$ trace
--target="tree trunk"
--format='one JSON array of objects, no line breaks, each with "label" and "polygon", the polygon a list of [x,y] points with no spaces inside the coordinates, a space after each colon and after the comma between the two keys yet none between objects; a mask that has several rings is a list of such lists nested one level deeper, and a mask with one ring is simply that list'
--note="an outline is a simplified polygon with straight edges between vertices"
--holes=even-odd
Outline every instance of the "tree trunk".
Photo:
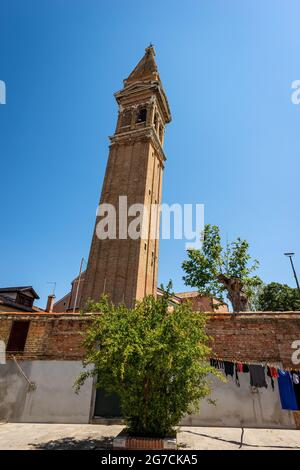
[{"label": "tree trunk", "polygon": [[240,279],[236,278],[228,278],[223,274],[219,276],[219,280],[225,287],[227,291],[228,297],[232,305],[234,312],[240,312],[249,311],[249,301],[248,297],[242,290],[242,285]]}]

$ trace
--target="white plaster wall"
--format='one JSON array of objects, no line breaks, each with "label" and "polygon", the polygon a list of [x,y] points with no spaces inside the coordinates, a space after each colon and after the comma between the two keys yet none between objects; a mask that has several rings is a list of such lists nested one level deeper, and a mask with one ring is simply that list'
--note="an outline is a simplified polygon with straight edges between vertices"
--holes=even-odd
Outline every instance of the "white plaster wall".
[{"label": "white plaster wall", "polygon": [[235,378],[227,377],[227,383],[224,383],[215,377],[210,377],[213,391],[210,398],[216,401],[216,405],[211,405],[206,400],[202,400],[200,406],[200,412],[186,417],[181,424],[195,426],[217,426],[236,427],[273,428],[295,428],[294,418],[291,411],[281,409],[277,380],[274,380],[275,384],[274,392],[272,389],[269,376],[267,379],[268,388],[259,388],[256,394],[251,391],[249,373],[239,373],[240,387],[236,387]]},{"label": "white plaster wall", "polygon": [[[28,391],[28,384],[22,376],[13,361],[8,361],[6,365],[0,365],[0,420],[14,422],[67,423],[89,423],[93,387],[91,378],[86,382],[77,396],[72,388],[76,378],[82,370],[81,361],[20,361],[22,368],[31,381],[36,383],[37,387],[35,391]],[[237,387],[233,378],[228,378],[228,382],[224,383],[214,377],[210,378],[213,390],[210,398],[216,401],[216,405],[211,405],[205,400],[201,401],[200,412],[186,417],[181,424],[195,426],[257,427],[268,428],[295,428],[292,412],[281,409],[279,394],[276,379],[274,393],[271,387],[269,378],[267,378],[268,389],[262,388],[256,393],[251,392],[249,374],[239,374],[241,387]]]},{"label": "white plaster wall", "polygon": [[0,420],[15,422],[83,423],[89,423],[92,391],[92,379],[88,379],[77,396],[74,391],[73,385],[82,369],[81,361],[36,361],[20,361],[20,365],[29,379],[37,385],[36,390],[28,392],[28,384],[13,361],[9,361],[4,365],[0,365]]}]

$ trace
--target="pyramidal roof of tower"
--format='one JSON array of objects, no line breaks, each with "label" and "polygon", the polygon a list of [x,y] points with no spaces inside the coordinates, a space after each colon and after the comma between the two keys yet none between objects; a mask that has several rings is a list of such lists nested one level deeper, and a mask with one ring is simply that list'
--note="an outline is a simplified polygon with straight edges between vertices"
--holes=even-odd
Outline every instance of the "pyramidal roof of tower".
[{"label": "pyramidal roof of tower", "polygon": [[145,50],[145,54],[127,78],[123,80],[124,84],[124,88],[116,93],[114,95],[118,101],[129,92],[133,92],[134,89],[146,86],[156,86],[165,117],[166,122],[171,122],[171,114],[167,98],[162,85],[158,71],[157,65],[155,59],[155,51],[153,46],[151,43]]},{"label": "pyramidal roof of tower", "polygon": [[143,57],[139,62],[134,69],[130,74],[124,81],[124,85],[127,86],[135,82],[140,81],[157,81],[155,80],[161,81],[158,72],[157,65],[155,59],[155,52],[154,47],[151,45],[145,49],[145,53]]}]

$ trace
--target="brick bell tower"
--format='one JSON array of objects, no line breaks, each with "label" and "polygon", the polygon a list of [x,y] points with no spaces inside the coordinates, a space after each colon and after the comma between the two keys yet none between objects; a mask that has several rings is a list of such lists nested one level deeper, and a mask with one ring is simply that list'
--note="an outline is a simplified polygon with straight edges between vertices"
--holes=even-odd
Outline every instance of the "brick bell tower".
[{"label": "brick bell tower", "polygon": [[[163,149],[164,133],[165,125],[171,121],[170,108],[157,70],[154,47],[150,45],[145,51],[144,56],[124,82],[124,87],[114,95],[119,107],[116,129],[114,135],[110,138],[111,144],[101,196],[100,203],[109,203],[115,205],[117,216],[117,239],[99,239],[96,232],[96,226],[100,219],[96,216],[96,221],[81,298],[81,307],[89,299],[98,300],[103,293],[109,294],[114,304],[124,303],[131,308],[136,301],[149,294],[156,295],[158,264],[158,240],[151,236],[150,229],[154,225],[159,228],[159,216],[150,214],[151,205],[161,203],[163,169],[166,158]],[[144,204],[149,210],[149,231],[146,227],[147,236],[139,239],[121,238],[118,232],[119,208],[119,196],[127,196],[128,207],[133,204]]]}]

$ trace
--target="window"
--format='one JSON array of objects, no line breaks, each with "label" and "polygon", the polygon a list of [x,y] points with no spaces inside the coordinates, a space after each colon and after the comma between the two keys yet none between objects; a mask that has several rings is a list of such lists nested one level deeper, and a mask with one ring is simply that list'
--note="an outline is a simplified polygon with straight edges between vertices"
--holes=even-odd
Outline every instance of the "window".
[{"label": "window", "polygon": [[30,321],[16,320],[17,321],[13,321],[13,322],[7,346],[7,352],[23,352],[25,347],[27,337],[30,323]]},{"label": "window", "polygon": [[18,303],[25,306],[30,307],[32,307],[33,303],[33,299],[32,298],[25,295],[19,292],[18,292],[16,300],[16,303]]},{"label": "window", "polygon": [[136,122],[139,123],[145,122],[146,120],[147,114],[147,110],[146,108],[143,108],[139,109],[139,110],[137,114],[137,118]]},{"label": "window", "polygon": [[132,114],[130,110],[125,110],[123,113],[122,117],[122,121],[121,126],[122,127],[130,126],[131,124],[131,118]]}]

